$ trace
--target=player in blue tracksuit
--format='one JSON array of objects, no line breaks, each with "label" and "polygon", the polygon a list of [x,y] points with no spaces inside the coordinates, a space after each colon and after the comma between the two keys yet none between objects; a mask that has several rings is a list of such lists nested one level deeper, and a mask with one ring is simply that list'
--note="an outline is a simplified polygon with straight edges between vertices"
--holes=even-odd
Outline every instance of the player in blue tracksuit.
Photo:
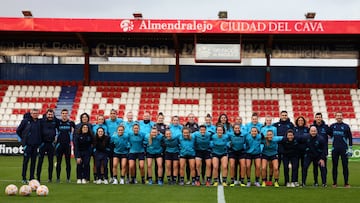
[{"label": "player in blue tracksuit", "polygon": [[61,119],[59,122],[59,132],[58,136],[56,140],[55,152],[57,160],[56,171],[57,178],[57,182],[60,182],[61,164],[63,156],[65,156],[66,170],[66,174],[67,182],[70,182],[71,166],[70,160],[71,156],[71,143],[73,139],[73,134],[75,126],[74,122],[69,120],[68,117],[68,110],[66,109],[62,109],[61,114]]},{"label": "player in blue tracksuit", "polygon": [[166,128],[165,135],[163,138],[163,141],[165,149],[164,156],[166,168],[166,172],[168,183],[168,184],[172,185],[176,183],[176,180],[178,176],[179,164],[179,139],[181,135],[182,134],[173,134],[171,130]]},{"label": "player in blue tracksuit", "polygon": [[196,153],[195,158],[196,172],[197,172],[195,184],[196,186],[200,186],[200,174],[202,175],[201,170],[202,168],[202,162],[205,161],[206,172],[207,173],[202,176],[202,180],[205,180],[205,176],[206,174],[206,185],[210,187],[211,177],[211,154],[209,146],[210,144],[212,134],[208,132],[206,126],[204,125],[200,125],[199,127],[199,131],[194,132],[193,135],[195,139],[195,151]]},{"label": "player in blue tracksuit", "polygon": [[105,120],[105,124],[107,129],[107,133],[110,137],[114,135],[117,135],[117,130],[119,125],[122,124],[123,120],[122,119],[117,117],[117,111],[115,109],[111,109],[110,112],[110,116],[109,118]]},{"label": "player in blue tracksuit", "polygon": [[[193,185],[195,185],[195,177],[196,173],[195,168],[195,155],[196,155],[194,146],[195,142],[195,139],[193,135],[191,135],[191,129],[185,126],[182,130],[182,137],[181,135],[179,139],[180,145],[180,179],[179,183],[180,185],[184,185],[184,179],[186,163],[188,161],[189,166],[190,170],[190,174],[192,181]],[[190,179],[190,177],[187,178]]]},{"label": "player in blue tracksuit", "polygon": [[[263,125],[260,130],[261,134],[261,135],[266,136],[268,130],[271,130],[273,132],[273,136],[277,136],[277,129],[276,127],[272,125],[272,118],[268,116],[265,119],[264,127]],[[273,185],[272,181],[273,173],[273,163],[271,162],[269,162],[269,173],[265,176],[269,175],[269,178],[266,177],[266,185],[271,186]],[[262,178],[264,178],[263,176]]]},{"label": "player in blue tracksuit", "polygon": [[153,174],[153,169],[152,164],[154,158],[157,164],[157,170],[155,170],[155,173],[157,173],[157,180],[156,180],[158,185],[163,185],[163,150],[162,145],[163,135],[159,133],[157,129],[155,127],[150,130],[152,131],[146,135],[145,136],[144,143],[146,147],[147,172],[148,182],[149,185],[153,184],[152,176]]},{"label": "player in blue tracksuit", "polygon": [[39,111],[37,109],[33,109],[30,111],[31,112],[24,115],[24,119],[21,122],[16,131],[17,134],[21,139],[22,144],[24,148],[24,154],[22,168],[22,183],[25,184],[28,182],[26,178],[26,174],[29,160],[31,159],[30,168],[30,180],[34,179],[35,168],[37,152],[38,148],[42,141],[41,134],[41,128],[40,121],[38,118]]},{"label": "player in blue tracksuit", "polygon": [[233,127],[233,133],[229,135],[230,144],[229,151],[230,172],[231,180],[230,186],[235,186],[235,180],[237,179],[235,175],[237,170],[236,163],[237,161],[240,165],[240,185],[245,186],[244,181],[246,168],[245,157],[245,133],[242,132],[239,124],[235,124]]},{"label": "player in blue tracksuit", "polygon": [[247,123],[244,128],[247,131],[244,133],[250,133],[251,129],[254,127],[256,127],[259,133],[260,133],[261,127],[263,126],[258,120],[258,115],[257,113],[253,113],[251,118],[251,122]]},{"label": "player in blue tracksuit", "polygon": [[172,135],[178,135],[182,134],[182,130],[183,126],[180,124],[179,117],[177,116],[173,116],[171,120],[171,122],[169,126],[170,132],[171,130]]},{"label": "player in blue tracksuit", "polygon": [[125,126],[121,125],[117,127],[117,133],[112,135],[111,138],[110,143],[112,147],[111,147],[113,151],[113,169],[112,167],[113,175],[113,184],[117,184],[119,183],[117,177],[117,169],[120,162],[121,171],[120,184],[125,184],[125,177],[127,170],[128,154],[130,145],[129,144],[129,138],[128,134],[125,133]]},{"label": "player in blue tracksuit", "polygon": [[87,184],[90,179],[90,161],[92,146],[93,140],[93,136],[92,131],[86,123],[83,123],[80,128],[79,128],[77,133],[74,133],[74,153],[76,161],[77,167],[76,171],[77,181],[78,184]]},{"label": "player in blue tracksuit", "polygon": [[125,129],[125,133],[129,133],[129,142],[130,146],[128,160],[129,158],[129,169],[131,177],[131,179],[130,183],[135,184],[136,182],[136,160],[138,160],[141,178],[142,183],[145,184],[145,172],[144,167],[145,153],[144,142],[145,136],[144,134],[140,132],[139,124],[135,123],[134,123],[131,131],[126,132],[126,126]]},{"label": "player in blue tracksuit", "polygon": [[[96,184],[102,184],[100,183],[108,184],[108,164],[109,154],[111,150],[110,145],[110,138],[106,133],[104,128],[100,127],[99,127],[96,132],[93,145],[93,149],[96,162],[97,179]],[[101,168],[103,168],[104,169],[102,174]]]},{"label": "player in blue tracksuit", "polygon": [[144,112],[143,119],[143,120],[138,121],[140,127],[140,131],[144,134],[146,135],[149,134],[152,128],[155,124],[155,122],[151,121],[150,118],[151,117],[149,112]]},{"label": "player in blue tracksuit", "polygon": [[94,136],[96,133],[98,128],[100,127],[104,129],[105,130],[105,134],[108,135],[108,129],[105,123],[105,117],[102,115],[98,115],[97,120],[97,124],[93,125],[93,128],[92,128]]},{"label": "player in blue tracksuit", "polygon": [[341,112],[337,112],[335,115],[336,123],[332,124],[330,127],[330,135],[332,139],[332,159],[333,167],[332,171],[333,181],[333,187],[337,187],[338,164],[339,158],[340,156],[342,162],[344,181],[345,187],[348,188],[350,187],[348,179],[349,175],[348,162],[348,158],[352,156],[352,134],[349,125],[343,122],[343,116]]},{"label": "player in blue tracksuit", "polygon": [[[330,129],[329,127],[322,118],[322,113],[319,113],[319,112],[315,114],[315,119],[313,123],[313,124],[317,129],[318,135],[319,135],[328,143],[328,137],[329,139],[330,133]],[[321,173],[326,173],[321,175],[327,177],[327,164],[328,148],[328,144],[325,147],[326,147],[326,153],[325,166],[324,170],[320,170]],[[318,168],[313,168],[315,174],[317,174]],[[317,180],[317,176],[316,179],[313,180]]]},{"label": "player in blue tracksuit", "polygon": [[[122,119],[117,117],[117,112],[115,109],[111,109],[110,112],[110,117],[104,121],[107,129],[107,132],[105,133],[111,137],[117,134],[117,128],[123,121]],[[110,177],[110,181],[111,183],[113,181],[112,177],[113,179],[113,150],[111,150],[111,152],[109,154],[109,163]]]},{"label": "player in blue tracksuit", "polygon": [[[286,137],[282,140],[283,152],[283,162],[285,183],[286,187],[295,187],[299,186],[298,181],[299,158],[299,157],[301,153],[300,153],[304,147],[303,151],[305,151],[305,147],[302,146],[307,145],[303,142],[300,141],[303,140],[305,135],[297,136],[295,136],[294,130],[290,129],[287,132]],[[292,172],[291,181],[290,183],[289,174],[290,168]]]},{"label": "player in blue tracksuit", "polygon": [[225,114],[221,114],[218,119],[217,124],[216,122],[216,126],[220,125],[220,124],[224,126],[225,132],[224,132],[225,134],[230,133],[230,134],[233,133],[233,128],[228,119],[228,116]]},{"label": "player in blue tracksuit", "polygon": [[127,121],[123,121],[122,125],[123,124],[125,128],[125,133],[132,133],[133,127],[136,124],[138,124],[138,122],[134,120],[133,119],[133,114],[132,112],[128,112],[126,115]]},{"label": "player in blue tracksuit", "polygon": [[[300,139],[305,136],[309,134],[309,128],[307,127],[305,118],[303,116],[299,116],[295,121],[295,126],[293,131],[296,139]],[[304,163],[305,145],[304,143],[299,143],[298,150],[299,161],[302,169]],[[295,181],[294,183],[297,187],[298,185],[298,181]]]},{"label": "player in blue tracksuit", "polygon": [[[306,184],[306,182],[308,167],[309,167],[311,163],[313,163],[313,167],[317,169],[320,165],[321,175],[321,176],[323,187],[326,187],[326,171],[325,173],[326,168],[325,164],[327,143],[323,137],[318,134],[317,129],[314,125],[310,127],[309,135],[304,138],[304,143],[305,141],[306,145],[304,160],[304,166],[302,169],[302,184],[303,188]],[[318,176],[317,172],[319,172],[317,170],[312,172],[314,172],[314,177],[315,181],[314,186],[318,186],[317,176]]]},{"label": "player in blue tracksuit", "polygon": [[216,126],[212,124],[212,118],[210,114],[207,114],[205,118],[205,124],[204,124],[206,128],[206,131],[212,134],[215,134],[216,132]]},{"label": "player in blue tracksuit", "polygon": [[245,149],[246,155],[246,165],[247,185],[245,186],[250,187],[251,185],[251,166],[253,161],[254,161],[255,167],[255,186],[260,187],[259,178],[260,180],[260,175],[261,155],[261,136],[259,131],[257,127],[253,126],[250,130],[250,134],[247,134],[245,144],[246,142],[246,151]]},{"label": "player in blue tracksuit", "polygon": [[211,138],[211,143],[210,143],[212,159],[212,164],[213,168],[212,173],[214,180],[213,186],[218,186],[219,181],[220,183],[219,176],[220,176],[219,172],[219,168],[221,168],[222,172],[222,184],[223,186],[227,186],[226,180],[227,182],[228,166],[228,147],[230,144],[229,136],[225,132],[225,128],[220,123],[216,128],[216,134],[213,134]]},{"label": "player in blue tracksuit", "polygon": [[55,113],[53,109],[48,109],[44,117],[40,120],[41,130],[42,143],[39,147],[39,156],[37,168],[37,177],[40,182],[42,166],[44,158],[46,153],[48,157],[48,181],[50,182],[52,181],[53,167],[54,166],[53,161],[54,154],[55,148],[54,144],[56,135],[57,135],[59,123],[58,119],[54,116],[54,112]]},{"label": "player in blue tracksuit", "polygon": [[266,187],[267,177],[267,168],[268,162],[271,162],[273,167],[273,172],[275,180],[274,185],[275,187],[279,187],[279,181],[278,183],[279,177],[279,170],[278,165],[279,167],[278,160],[278,142],[279,142],[284,138],[281,136],[274,136],[274,131],[270,129],[269,128],[264,137],[264,134],[262,134],[262,143],[263,145],[261,161],[262,169],[262,187]]}]

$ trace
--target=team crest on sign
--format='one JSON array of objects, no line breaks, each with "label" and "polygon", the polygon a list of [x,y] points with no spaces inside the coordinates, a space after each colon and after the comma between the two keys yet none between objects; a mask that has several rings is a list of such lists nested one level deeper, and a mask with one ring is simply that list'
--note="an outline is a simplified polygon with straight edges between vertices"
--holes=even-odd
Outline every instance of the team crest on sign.
[{"label": "team crest on sign", "polygon": [[120,28],[123,29],[124,32],[132,31],[134,29],[134,25],[132,21],[128,20],[122,20],[120,24]]}]

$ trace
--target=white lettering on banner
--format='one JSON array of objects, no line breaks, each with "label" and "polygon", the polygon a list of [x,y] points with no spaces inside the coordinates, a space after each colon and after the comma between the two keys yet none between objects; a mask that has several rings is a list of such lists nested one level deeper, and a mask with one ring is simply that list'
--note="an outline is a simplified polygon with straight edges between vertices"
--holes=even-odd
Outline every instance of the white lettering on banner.
[{"label": "white lettering on banner", "polygon": [[6,144],[0,144],[0,154],[7,155],[23,154],[24,153],[23,150],[23,146],[18,146],[20,147],[15,146],[11,147],[12,146],[6,146]]},{"label": "white lettering on banner", "polygon": [[323,32],[324,30],[322,23],[314,22],[296,22],[294,26],[295,31],[300,32],[319,32],[319,31]]},{"label": "white lettering on banner", "polygon": [[245,31],[258,32],[265,31],[267,27],[267,25],[263,22],[252,23],[244,22],[221,22],[220,27],[221,31]]},{"label": "white lettering on banner", "polygon": [[165,30],[184,31],[194,31],[205,32],[213,29],[213,25],[204,21],[202,23],[198,23],[195,19],[190,22],[183,22],[179,20],[175,22],[167,22],[161,23],[153,22],[150,20],[143,20],[140,25],[139,29],[142,30]]}]

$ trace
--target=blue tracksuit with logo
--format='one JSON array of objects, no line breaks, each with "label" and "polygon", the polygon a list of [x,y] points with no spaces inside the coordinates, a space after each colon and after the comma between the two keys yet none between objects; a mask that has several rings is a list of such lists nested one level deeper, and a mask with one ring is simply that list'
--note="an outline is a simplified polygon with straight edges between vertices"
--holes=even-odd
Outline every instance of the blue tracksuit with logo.
[{"label": "blue tracksuit with logo", "polygon": [[340,123],[335,123],[330,126],[330,135],[332,139],[332,157],[333,169],[332,173],[333,177],[333,184],[337,184],[337,170],[339,157],[341,157],[343,168],[343,173],[345,185],[349,184],[348,183],[349,170],[348,167],[348,160],[347,153],[348,147],[352,147],[353,142],[352,141],[352,134],[349,125],[346,124],[342,122]]}]

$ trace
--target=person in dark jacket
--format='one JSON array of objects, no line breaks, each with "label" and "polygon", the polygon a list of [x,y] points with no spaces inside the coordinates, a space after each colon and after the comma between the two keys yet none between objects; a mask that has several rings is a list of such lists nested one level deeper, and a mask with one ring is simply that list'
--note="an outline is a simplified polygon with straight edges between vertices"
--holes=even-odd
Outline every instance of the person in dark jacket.
[{"label": "person in dark jacket", "polygon": [[[272,125],[277,128],[277,136],[286,136],[287,131],[290,129],[294,130],[294,125],[290,120],[288,116],[288,112],[284,110],[280,112],[280,120]],[[279,166],[278,168],[280,169],[282,159],[283,155],[283,147],[281,143],[279,143],[278,148],[279,162]],[[270,173],[269,176],[269,181],[271,184],[272,178],[272,173]],[[270,171],[274,171],[272,170],[272,166],[270,163],[269,168],[270,166]]]},{"label": "person in dark jacket", "polygon": [[[325,162],[325,170],[323,171],[320,170],[320,172],[322,172],[326,173],[321,175],[327,176],[327,165],[328,147],[328,138],[330,135],[330,129],[328,125],[327,125],[323,119],[322,115],[323,114],[319,112],[315,114],[315,119],[313,123],[313,124],[317,129],[318,134],[325,140],[327,144],[326,145],[326,159],[324,160]],[[318,171],[318,168],[313,168],[314,172],[314,173]]]},{"label": "person in dark jacket", "polygon": [[39,155],[37,169],[37,178],[39,182],[41,177],[42,166],[45,155],[45,153],[47,153],[48,159],[48,182],[52,182],[53,166],[53,162],[55,147],[55,138],[57,134],[59,125],[59,123],[54,114],[55,114],[54,110],[52,109],[48,109],[45,115],[41,121],[40,120],[41,128],[41,132],[42,142],[40,146],[39,147]]},{"label": "person in dark jacket", "polygon": [[[294,131],[290,128],[287,132],[286,137],[282,140],[283,152],[283,161],[284,175],[285,183],[286,187],[295,187],[299,186],[298,181],[299,156],[300,146],[301,145],[300,140],[304,138],[302,137],[296,137]],[[289,172],[291,169],[291,181],[290,183]]]},{"label": "person in dark jacket", "polygon": [[[302,116],[300,116],[295,120],[294,135],[296,139],[300,139],[306,135],[310,134],[309,133],[309,128],[307,127],[305,118]],[[304,143],[300,143],[298,147],[299,153],[298,152],[299,158],[299,162],[302,168],[304,164],[305,144]],[[297,181],[295,182],[296,186],[298,186]]]},{"label": "person in dark jacket", "polygon": [[[93,149],[95,157],[97,175],[97,179],[96,184],[107,184],[109,183],[108,178],[108,164],[110,149],[111,151],[110,144],[110,138],[109,136],[105,134],[105,129],[101,127],[99,127],[96,132],[96,133],[93,144]],[[101,171],[102,166],[104,168],[104,172],[102,174]]]},{"label": "person in dark jacket", "polygon": [[[307,136],[303,139],[306,144],[304,160],[304,166],[302,169],[302,185],[304,188],[306,184],[307,172],[309,167],[311,163],[313,163],[313,167],[316,168],[320,167],[321,172],[321,176],[323,187],[327,187],[326,182],[326,168],[325,163],[326,155],[327,143],[323,137],[319,135],[316,126],[311,126],[310,129],[310,135]],[[318,172],[317,170],[312,172],[314,172],[314,180],[315,178],[314,186],[316,187],[318,186],[317,175],[318,177]]]},{"label": "person in dark jacket", "polygon": [[343,122],[343,116],[341,112],[337,112],[335,115],[336,121],[336,123],[333,123],[330,127],[330,135],[333,139],[332,148],[332,163],[333,167],[332,171],[333,179],[333,187],[337,187],[338,164],[339,158],[340,156],[341,158],[343,170],[344,184],[345,188],[349,188],[350,186],[348,181],[349,175],[348,162],[348,158],[352,156],[352,144],[353,146],[352,138],[352,134],[349,125]]},{"label": "person in dark jacket", "polygon": [[28,182],[26,175],[29,160],[31,159],[30,168],[30,180],[34,179],[37,152],[38,148],[42,141],[41,136],[40,120],[38,120],[38,117],[39,113],[38,109],[32,109],[30,112],[30,118],[28,115],[24,115],[24,119],[21,122],[16,131],[17,134],[21,139],[24,149],[24,154],[22,168],[22,183],[25,184]]},{"label": "person in dark jacket", "polygon": [[77,184],[85,184],[89,182],[90,178],[90,166],[91,148],[93,140],[92,130],[89,128],[88,124],[84,123],[83,123],[74,137],[74,152],[77,165]]},{"label": "person in dark jacket", "polygon": [[66,109],[62,109],[61,114],[61,120],[59,120],[59,133],[56,140],[55,152],[57,161],[56,170],[57,180],[58,184],[60,182],[61,164],[63,156],[65,156],[66,170],[66,176],[68,184],[70,182],[71,166],[70,157],[71,159],[71,143],[73,140],[73,134],[75,126],[74,122],[69,120],[68,115],[68,110]]}]

